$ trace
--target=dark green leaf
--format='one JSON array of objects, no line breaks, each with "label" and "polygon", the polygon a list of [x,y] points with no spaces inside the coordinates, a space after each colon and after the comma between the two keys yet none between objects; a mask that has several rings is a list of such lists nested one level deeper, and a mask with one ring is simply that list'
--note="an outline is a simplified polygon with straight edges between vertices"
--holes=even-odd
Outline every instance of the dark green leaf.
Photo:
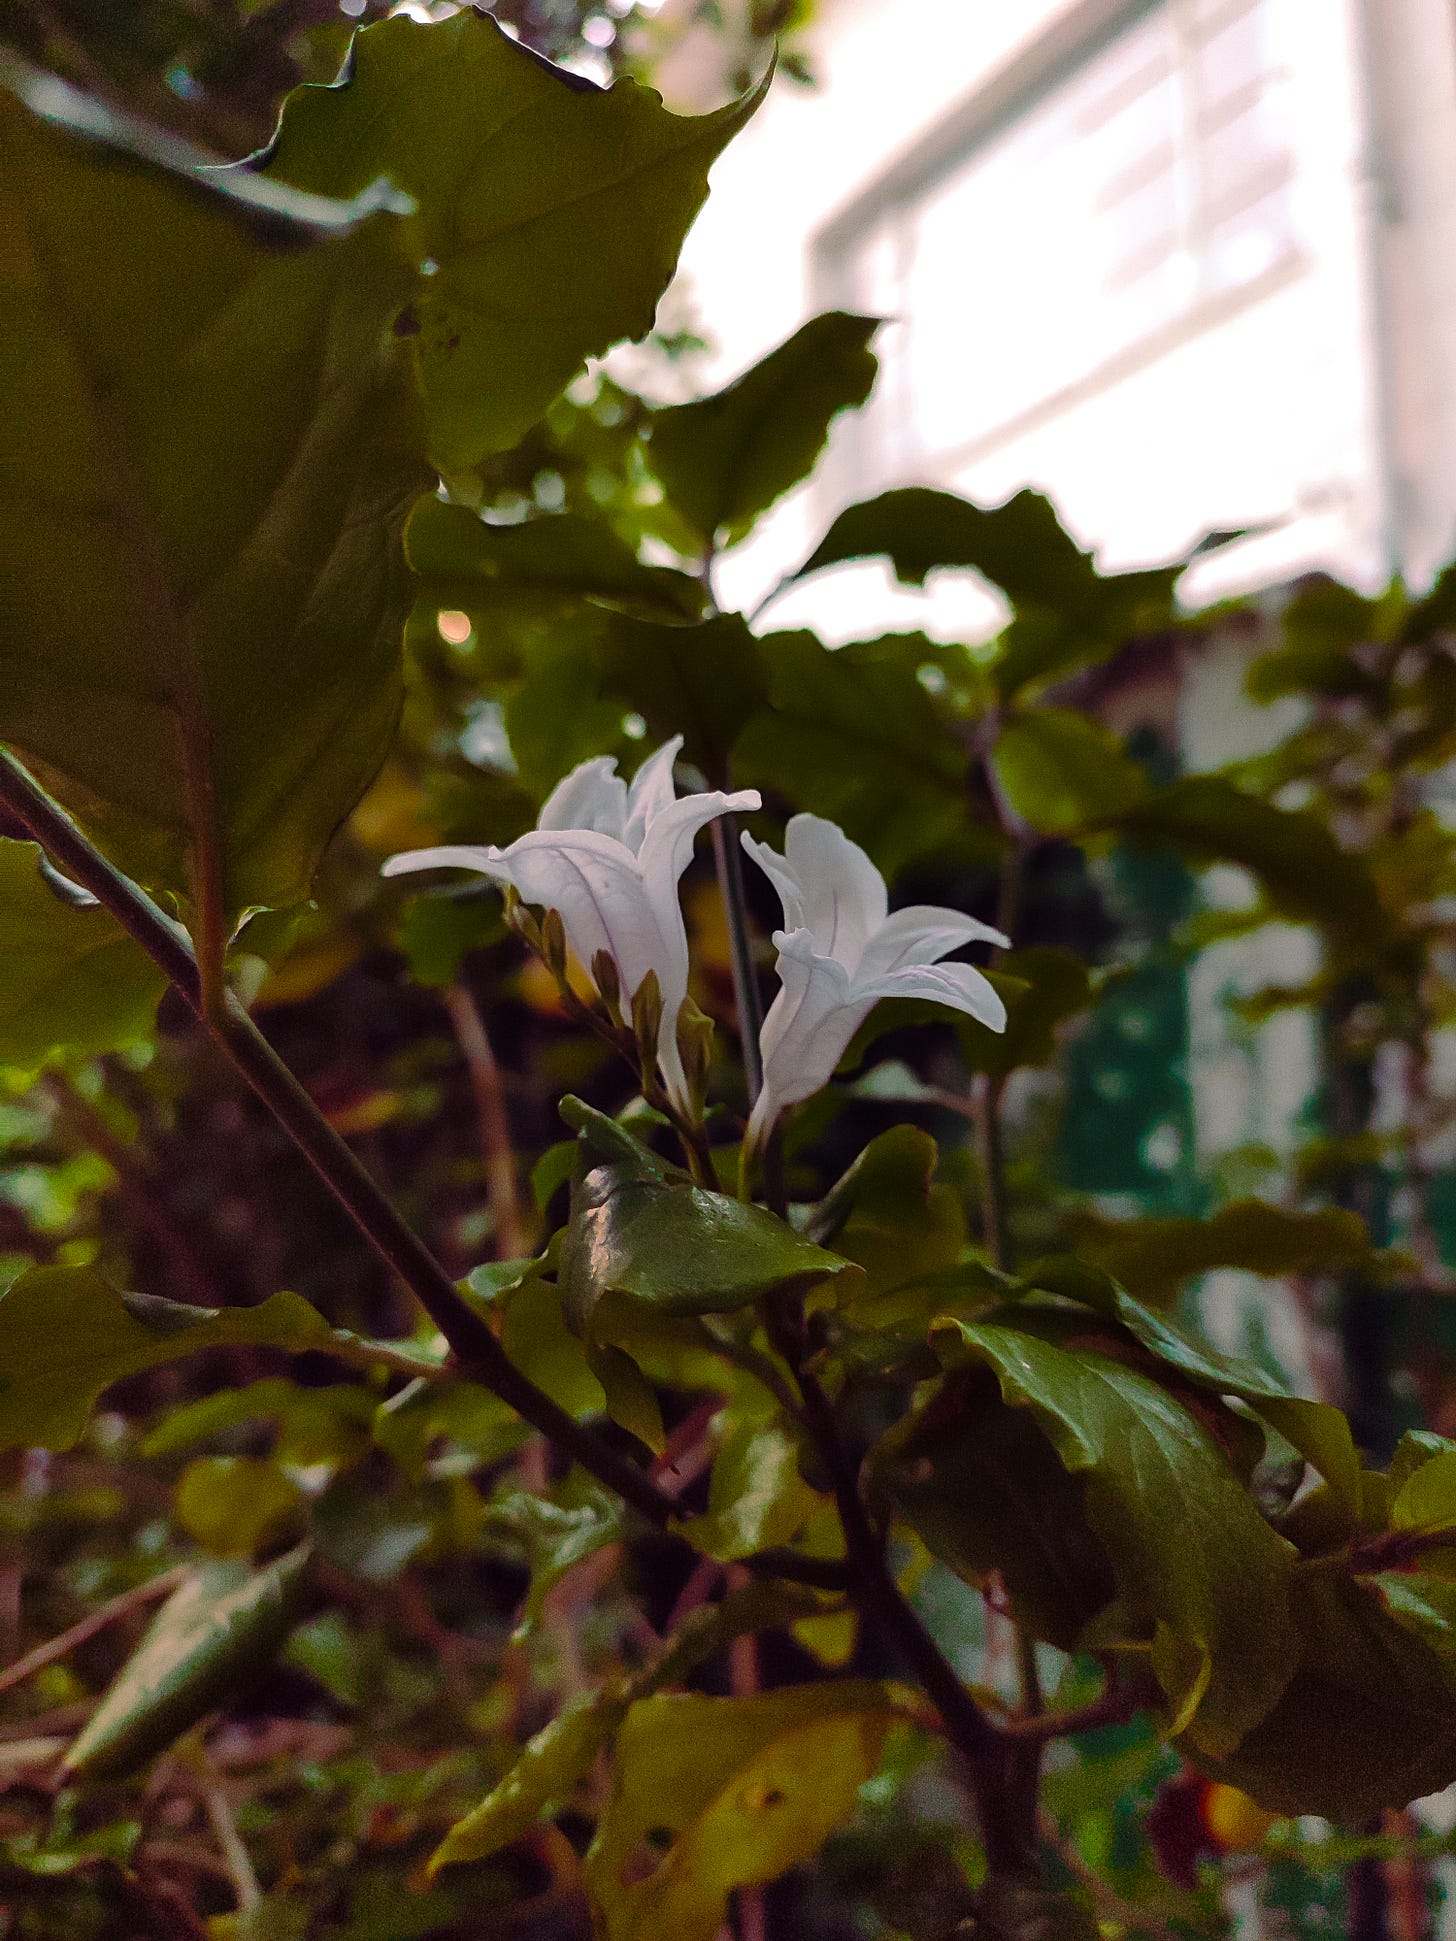
[{"label": "dark green leaf", "polygon": [[729,753],[746,724],[767,704],[768,676],[761,648],[739,615],[724,614],[692,627],[654,625],[619,614],[604,622],[599,661],[603,688],[642,715],[654,742],[682,733],[686,758],[698,764],[716,786],[725,778]]},{"label": "dark green leaf", "polygon": [[1111,1601],[1118,1587],[1106,1551],[1087,1523],[1084,1477],[1070,1472],[1027,1410],[1005,1403],[989,1370],[972,1370],[950,1377],[929,1401],[893,1429],[872,1455],[872,1481],[936,1557],[967,1581],[981,1588],[995,1575],[1004,1586],[1017,1617],[1036,1636],[1072,1653],[1089,1624]]},{"label": "dark green leaf", "polygon": [[464,610],[477,625],[518,608],[545,613],[586,598],[686,620],[699,618],[705,597],[697,580],[672,570],[640,564],[633,550],[604,523],[571,513],[509,525],[491,525],[465,506],[447,503],[432,493],[417,504],[405,529],[407,560],[423,584],[421,597],[435,608]]},{"label": "dark green leaf", "polygon": [[550,68],[514,42],[489,15],[467,8],[430,26],[399,15],[359,32],[341,78],[330,88],[303,87],[289,98],[265,162],[270,176],[326,195],[351,195],[382,174],[416,198],[421,272],[413,287],[412,338],[427,404],[433,457],[445,473],[468,470],[488,453],[514,444],[589,356],[649,331],[688,227],[707,196],[707,168],[756,107],[763,90],[702,118],[672,116],[655,92],[627,79],[603,91]]},{"label": "dark green leaf", "polygon": [[198,172],[206,160],[50,82],[19,77],[23,103],[0,89],[0,153],[13,217],[3,269],[8,401],[0,450],[0,733],[120,863],[142,882],[186,895],[202,953],[218,967],[228,925],[250,905],[302,902],[320,850],[383,759],[400,706],[399,628],[407,593],[398,535],[404,511],[426,482],[413,384],[388,325],[409,287],[400,224],[376,192],[342,206],[229,172]]},{"label": "dark green leaf", "polygon": [[1234,1752],[1219,1760],[1194,1746],[1190,1753],[1208,1774],[1237,1785],[1270,1810],[1288,1815],[1319,1814],[1348,1825],[1446,1788],[1456,1779],[1456,1641],[1448,1584],[1404,1576],[1377,1578],[1366,1584],[1331,1578],[1309,1578],[1298,1584],[1295,1611],[1300,1647],[1299,1665],[1282,1698]]},{"label": "dark green leaf", "polygon": [[624,1521],[620,1503],[592,1485],[573,1478],[558,1493],[565,1500],[511,1489],[491,1499],[485,1526],[490,1533],[523,1550],[530,1573],[530,1588],[520,1613],[514,1638],[523,1639],[539,1621],[547,1595],[560,1578],[577,1563],[623,1535]]},{"label": "dark green leaf", "polygon": [[[1358,1508],[1361,1495],[1361,1465],[1347,1418],[1333,1406],[1292,1396],[1278,1379],[1251,1361],[1217,1352],[1162,1315],[1134,1300],[1111,1276],[1073,1261],[1043,1263],[1029,1272],[1028,1283],[1082,1302],[1119,1322],[1139,1344],[1169,1368],[1213,1394],[1241,1399],[1303,1455],[1350,1508]],[[1223,1211],[1235,1215],[1262,1203],[1243,1201]],[[1286,1231],[1280,1238],[1288,1245],[1295,1238]],[[1280,1244],[1267,1227],[1263,1236]],[[1253,1215],[1251,1223],[1257,1231],[1260,1217]]]},{"label": "dark green leaf", "polygon": [[832,311],[812,319],[720,393],[692,403],[658,411],[651,419],[648,459],[674,505],[708,541],[721,533],[728,545],[743,537],[766,510],[810,473],[822,450],[834,417],[865,402],[873,385],[878,363],[868,347],[879,321]]},{"label": "dark green leaf", "polygon": [[0,1447],[70,1448],[82,1435],[97,1397],[113,1383],[147,1368],[218,1345],[241,1344],[275,1345],[298,1351],[334,1345],[335,1333],[315,1310],[295,1293],[278,1293],[255,1307],[209,1310],[121,1292],[94,1269],[45,1267],[28,1270],[0,1298]]},{"label": "dark green leaf", "polygon": [[1135,1289],[1143,1299],[1162,1305],[1190,1278],[1218,1268],[1233,1268],[1270,1277],[1313,1272],[1335,1272],[1372,1265],[1374,1254],[1368,1233],[1359,1216],[1338,1208],[1294,1210],[1251,1198],[1231,1202],[1205,1218],[1171,1216],[1126,1222],[1103,1221],[1087,1227],[1078,1239],[1078,1252]]},{"label": "dark green leaf", "polygon": [[967,1241],[966,1223],[958,1195],[949,1187],[934,1183],[939,1157],[934,1139],[911,1126],[898,1126],[874,1138],[816,1208],[809,1229],[810,1234],[865,1270],[864,1289],[855,1288],[855,1311],[877,1295],[956,1264]]},{"label": "dark green leaf", "polygon": [[118,1776],[135,1770],[205,1716],[269,1661],[291,1628],[303,1588],[310,1552],[303,1545],[259,1571],[238,1562],[213,1562],[200,1566],[169,1598],[67,1754],[66,1771],[77,1777]]},{"label": "dark green leaf", "polygon": [[688,1175],[665,1163],[613,1121],[570,1097],[562,1105],[563,1115],[580,1135],[570,1223],[561,1255],[560,1287],[567,1320],[584,1335],[590,1333],[594,1308],[609,1290],[627,1294],[670,1317],[733,1311],[778,1290],[807,1287],[847,1271],[848,1263],[818,1247],[765,1210],[694,1185]]},{"label": "dark green leaf", "polygon": [[1006,593],[1018,616],[1003,641],[994,679],[1003,696],[1092,660],[1105,658],[1133,636],[1169,625],[1176,569],[1103,576],[1064,530],[1048,500],[1028,490],[989,510],[949,493],[921,487],[897,488],[843,512],[795,578],[852,559],[886,555],[902,582],[922,586],[931,572],[942,569],[973,569]]},{"label": "dark green leaf", "polygon": [[29,1075],[58,1055],[92,1056],[147,1039],[167,980],[106,911],[69,899],[42,874],[40,849],[32,844],[0,839],[0,921],[7,942],[0,977],[0,1063]]},{"label": "dark green leaf", "polygon": [[1007,1022],[1003,1034],[990,1033],[981,1028],[958,1030],[963,1054],[975,1069],[1004,1080],[1015,1070],[1051,1065],[1057,1054],[1059,1028],[1088,1008],[1095,995],[1085,960],[1069,951],[1043,946],[1034,947],[997,953],[995,966],[986,972],[1006,1004]]},{"label": "dark green leaf", "polygon": [[726,1429],[718,1445],[711,1473],[707,1513],[680,1524],[682,1534],[705,1554],[726,1562],[791,1543],[821,1500],[803,1478],[799,1468],[800,1438],[780,1417],[740,1406],[729,1413]]},{"label": "dark green leaf", "polygon": [[934,1336],[938,1350],[951,1367],[974,1363],[992,1368],[1007,1404],[1029,1410],[1071,1474],[1085,1476],[1087,1517],[1112,1562],[1119,1590],[1117,1625],[1150,1645],[1152,1666],[1169,1699],[1175,1731],[1216,1753],[1226,1752],[1269,1711],[1292,1673],[1297,1643],[1289,1612],[1290,1547],[1263,1521],[1219,1445],[1188,1409],[1148,1376],[1076,1343],[1076,1316],[1020,1313],[1006,1321],[946,1323]]},{"label": "dark green leaf", "polygon": [[809,633],[789,632],[765,636],[759,643],[769,673],[769,704],[749,720],[735,748],[735,781],[782,793],[798,807],[836,820],[889,872],[965,828],[968,762],[961,735],[917,677],[922,666],[935,664],[939,649],[919,635],[899,635],[829,650]]},{"label": "dark green leaf", "polygon": [[504,940],[507,933],[498,897],[479,894],[453,895],[436,893],[413,897],[403,910],[400,940],[414,981],[429,987],[444,988],[457,981],[466,958],[474,950],[487,948]]}]

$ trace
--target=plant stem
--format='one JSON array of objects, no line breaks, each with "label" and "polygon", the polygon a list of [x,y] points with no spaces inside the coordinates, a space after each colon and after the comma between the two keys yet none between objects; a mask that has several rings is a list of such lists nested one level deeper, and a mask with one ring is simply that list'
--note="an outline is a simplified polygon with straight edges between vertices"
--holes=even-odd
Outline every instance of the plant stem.
[{"label": "plant stem", "polygon": [[727,917],[731,966],[744,1069],[750,1104],[756,1101],[763,1082],[760,1040],[763,1018],[748,921],[741,846],[736,815],[724,813],[710,824],[714,862]]},{"label": "plant stem", "polygon": [[115,1622],[175,1591],[188,1574],[185,1566],[178,1566],[114,1597],[62,1634],[47,1641],[0,1671],[0,1693],[10,1690],[43,1669],[65,1657]]},{"label": "plant stem", "polygon": [[455,984],[443,991],[443,1001],[470,1078],[475,1099],[485,1170],[487,1196],[499,1255],[504,1259],[520,1259],[532,1250],[532,1237],[522,1201],[517,1167],[504,1100],[500,1068],[478,1007],[464,984]]},{"label": "plant stem", "polygon": [[983,1238],[986,1250],[995,1268],[1002,1273],[1011,1272],[1011,1259],[1003,1143],[1000,1112],[1002,1089],[1000,1081],[984,1073],[976,1077],[973,1103],[980,1165]]},{"label": "plant stem", "polygon": [[876,1622],[907,1662],[940,1715],[943,1729],[968,1766],[988,1862],[993,1872],[1030,1874],[1035,1871],[1034,1844],[1019,1822],[1010,1771],[1010,1746],[980,1707],[896,1583],[881,1538],[872,1525],[860,1493],[857,1469],[843,1442],[831,1400],[813,1372],[804,1366],[801,1318],[780,1308],[767,1314],[772,1343],[793,1370],[803,1403],[803,1418],[828,1472],[843,1530],[850,1568],[849,1594],[864,1616]]}]

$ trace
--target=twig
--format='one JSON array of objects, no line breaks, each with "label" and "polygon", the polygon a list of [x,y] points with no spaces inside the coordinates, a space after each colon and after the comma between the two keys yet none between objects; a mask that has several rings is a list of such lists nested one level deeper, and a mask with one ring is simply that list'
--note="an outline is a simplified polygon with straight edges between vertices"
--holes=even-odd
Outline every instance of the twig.
[{"label": "twig", "polygon": [[53,1663],[67,1656],[116,1621],[127,1616],[175,1590],[188,1574],[186,1566],[179,1566],[116,1596],[63,1633],[41,1645],[0,1671],[0,1693],[10,1690]]},{"label": "twig", "polygon": [[207,1813],[225,1860],[236,1898],[237,1912],[245,1916],[261,1904],[263,1897],[259,1881],[246,1848],[239,1835],[227,1794],[209,1764],[201,1773],[201,1794]]},{"label": "twig", "polygon": [[477,1003],[463,984],[454,984],[443,992],[443,1001],[471,1081],[479,1123],[488,1201],[500,1258],[519,1259],[532,1251],[533,1238],[521,1195],[518,1170],[504,1100],[500,1069]]}]

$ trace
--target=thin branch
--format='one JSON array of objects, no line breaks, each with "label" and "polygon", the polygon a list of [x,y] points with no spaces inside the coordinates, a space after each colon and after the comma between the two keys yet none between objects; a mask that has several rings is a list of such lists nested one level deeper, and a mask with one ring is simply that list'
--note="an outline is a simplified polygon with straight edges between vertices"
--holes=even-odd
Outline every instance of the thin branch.
[{"label": "thin branch", "polygon": [[1013,1811],[1008,1783],[1008,1745],[961,1679],[895,1581],[881,1538],[872,1526],[860,1493],[857,1469],[842,1440],[832,1402],[814,1374],[804,1365],[801,1316],[788,1314],[782,1305],[765,1313],[772,1344],[794,1372],[803,1403],[803,1416],[831,1481],[843,1531],[850,1569],[849,1593],[864,1615],[877,1622],[910,1666],[937,1711],[947,1736],[966,1761],[977,1803],[982,1836],[993,1871],[1024,1872],[1035,1865]]},{"label": "thin branch", "polygon": [[983,1242],[993,1266],[1002,1274],[1012,1271],[1003,1141],[1000,1111],[1002,1088],[1000,1081],[983,1072],[976,1077],[973,1098],[974,1116],[980,1165]]},{"label": "thin branch", "polygon": [[519,1259],[532,1251],[533,1237],[520,1190],[519,1174],[506,1111],[500,1070],[481,1013],[470,992],[461,984],[451,985],[443,994],[443,1001],[470,1078],[475,1099],[484,1163],[487,1195],[500,1257],[507,1259]]},{"label": "thin branch", "polygon": [[177,1589],[187,1575],[187,1567],[180,1566],[161,1574],[113,1598],[66,1631],[36,1648],[0,1671],[0,1693],[10,1690],[52,1664],[66,1657],[115,1622],[140,1610]]}]

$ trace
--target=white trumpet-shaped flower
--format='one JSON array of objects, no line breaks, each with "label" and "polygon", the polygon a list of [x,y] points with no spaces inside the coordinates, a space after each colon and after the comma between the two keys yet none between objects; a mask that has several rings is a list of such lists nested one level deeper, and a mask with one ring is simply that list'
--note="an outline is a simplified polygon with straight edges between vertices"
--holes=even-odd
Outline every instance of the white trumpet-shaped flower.
[{"label": "white trumpet-shaped flower", "polygon": [[402,853],[384,863],[386,876],[444,866],[471,869],[516,890],[523,902],[558,912],[569,951],[588,971],[601,951],[614,962],[627,1005],[654,971],[663,1004],[657,1061],[668,1095],[680,1110],[691,1111],[690,1093],[677,1041],[678,1014],[688,993],[689,953],[678,889],[700,830],[723,812],[756,809],[761,800],[755,791],[711,792],[675,798],[672,769],[683,744],[679,735],[642,762],[630,786],[617,774],[615,758],[598,758],[581,763],[560,782],[543,805],[536,829],[505,847],[449,845]]},{"label": "white trumpet-shaped flower", "polygon": [[1005,1006],[986,976],[969,964],[941,962],[951,951],[978,940],[1007,946],[1008,938],[986,924],[946,907],[917,904],[889,914],[886,882],[867,854],[832,821],[801,813],[788,821],[784,856],[745,834],[744,849],[772,880],[783,904],[785,928],[774,933],[781,988],[765,1019],[761,1039],[763,1083],[749,1123],[749,1146],[760,1144],[783,1109],[810,1097],[828,1082],[863,1019],[880,998],[896,996],[931,1000],[971,1015],[992,1030],[1005,1030]]}]

